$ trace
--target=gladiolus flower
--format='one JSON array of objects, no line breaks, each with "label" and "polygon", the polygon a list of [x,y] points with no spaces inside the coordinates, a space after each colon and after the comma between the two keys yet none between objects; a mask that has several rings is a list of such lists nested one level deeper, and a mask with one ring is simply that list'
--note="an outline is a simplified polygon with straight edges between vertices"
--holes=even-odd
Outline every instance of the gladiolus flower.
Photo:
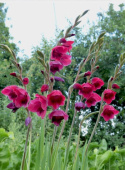
[{"label": "gladiolus flower", "polygon": [[60,58],[69,51],[68,50],[66,47],[62,46],[57,46],[53,48],[51,52],[51,60],[56,60],[60,61]]},{"label": "gladiolus flower", "polygon": [[66,39],[65,38],[61,38],[59,42],[62,43],[66,43]]},{"label": "gladiolus flower", "polygon": [[59,77],[54,77],[55,81],[58,81],[65,82],[63,78]]},{"label": "gladiolus flower", "polygon": [[86,103],[87,107],[95,106],[97,102],[100,102],[101,101],[101,97],[96,93],[92,93],[90,97],[87,99],[85,103]]},{"label": "gladiolus flower", "polygon": [[114,89],[119,89],[121,87],[116,84],[113,84],[112,87]]},{"label": "gladiolus flower", "polygon": [[48,103],[48,105],[53,107],[53,109],[58,109],[59,106],[63,106],[65,102],[65,96],[63,96],[60,90],[54,90],[49,94],[47,95]]},{"label": "gladiolus flower", "polygon": [[49,87],[47,84],[43,84],[41,88],[41,92],[48,91]]},{"label": "gladiolus flower", "polygon": [[87,71],[86,73],[85,71],[84,77],[89,76],[91,75],[91,71]]},{"label": "gladiolus flower", "polygon": [[103,113],[102,111],[101,116],[105,119],[103,120],[107,121],[114,118],[114,116],[118,114],[120,112],[113,107],[114,106],[109,105],[105,105],[103,109]]},{"label": "gladiolus flower", "polygon": [[52,119],[52,123],[53,123],[57,126],[59,126],[62,120],[65,119],[63,120],[68,120],[68,116],[69,117],[63,110],[55,110],[48,115],[49,119]]},{"label": "gladiolus flower", "polygon": [[26,85],[29,83],[29,79],[26,77],[24,78],[23,79],[23,84]]},{"label": "gladiolus flower", "polygon": [[72,48],[72,43],[73,45],[74,41],[65,41],[67,42],[63,42],[62,44],[65,48],[66,46],[68,50],[69,53]]},{"label": "gladiolus flower", "polygon": [[18,93],[18,86],[14,85],[10,85],[12,86],[8,86],[4,88],[1,92],[3,94],[7,96],[8,96],[9,100],[13,100],[17,97]]},{"label": "gladiolus flower", "polygon": [[15,105],[15,103],[11,102],[13,103],[9,103],[7,106],[7,108],[12,109],[12,112],[15,113],[19,108],[18,109]]},{"label": "gladiolus flower", "polygon": [[59,60],[60,62],[63,66],[67,66],[71,64],[71,56],[69,55],[64,54]]},{"label": "gladiolus flower", "polygon": [[93,84],[95,88],[94,89],[95,92],[96,90],[101,88],[104,84],[103,80],[99,79],[101,78],[95,77],[92,79],[92,84]]},{"label": "gladiolus flower", "polygon": [[18,87],[19,86],[11,85],[13,86],[8,86],[4,88],[1,92],[3,94],[7,96],[8,96],[9,99],[12,100],[16,107],[19,108],[23,106],[23,107],[27,107],[30,100],[30,98],[26,90],[23,89]]},{"label": "gladiolus flower", "polygon": [[11,73],[10,74],[10,75],[16,77],[17,76],[15,72]]},{"label": "gladiolus flower", "polygon": [[114,91],[110,89],[106,89],[105,91],[104,89],[104,94],[103,101],[104,101],[108,104],[110,104],[112,101],[113,99],[114,101],[116,92],[114,92]]},{"label": "gladiolus flower", "polygon": [[63,65],[58,61],[51,61],[50,64],[50,70],[54,75],[57,71],[61,71],[59,70],[63,69]]},{"label": "gladiolus flower", "polygon": [[83,95],[84,98],[89,98],[94,89],[93,85],[89,83],[84,83],[81,85],[82,87],[79,91],[79,95]]},{"label": "gladiolus flower", "polygon": [[81,111],[80,110],[85,108],[85,104],[82,102],[76,102],[75,104],[75,108],[77,111]]},{"label": "gladiolus flower", "polygon": [[36,94],[36,97],[33,101],[32,99],[28,107],[28,110],[32,112],[36,112],[38,116],[42,118],[42,120],[45,116],[47,108],[47,101],[46,97],[38,94]]},{"label": "gladiolus flower", "polygon": [[28,126],[29,125],[31,121],[31,117],[27,117],[25,121],[25,125]]}]

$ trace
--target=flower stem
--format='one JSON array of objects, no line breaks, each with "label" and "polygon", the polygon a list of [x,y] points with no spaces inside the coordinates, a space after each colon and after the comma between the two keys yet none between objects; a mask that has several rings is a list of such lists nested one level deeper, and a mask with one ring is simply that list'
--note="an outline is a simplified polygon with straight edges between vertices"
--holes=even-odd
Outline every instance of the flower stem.
[{"label": "flower stem", "polygon": [[27,147],[28,140],[29,134],[31,127],[31,122],[30,122],[27,133],[25,145],[23,156],[21,168],[23,170],[24,168],[25,159]]},{"label": "flower stem", "polygon": [[100,108],[97,120],[92,132],[90,138],[86,149],[85,154],[86,155],[90,144],[96,129],[99,122],[102,110],[103,100],[103,92],[102,95],[101,104]]},{"label": "flower stem", "polygon": [[54,129],[52,142],[51,150],[51,154],[52,154],[54,145],[55,138],[57,130],[57,126],[55,126]]},{"label": "flower stem", "polygon": [[69,136],[67,144],[66,152],[64,164],[64,168],[63,168],[64,170],[67,163],[67,160],[69,152],[70,145],[70,141],[72,133],[73,126],[75,121],[75,116],[76,118],[77,111],[75,110],[72,123],[69,134]]},{"label": "flower stem", "polygon": [[77,144],[75,156],[74,161],[74,163],[77,157],[78,149],[79,147],[80,135],[83,122],[88,118],[93,115],[99,113],[99,111],[95,111],[97,112],[93,112],[84,117],[80,123],[79,131]]}]

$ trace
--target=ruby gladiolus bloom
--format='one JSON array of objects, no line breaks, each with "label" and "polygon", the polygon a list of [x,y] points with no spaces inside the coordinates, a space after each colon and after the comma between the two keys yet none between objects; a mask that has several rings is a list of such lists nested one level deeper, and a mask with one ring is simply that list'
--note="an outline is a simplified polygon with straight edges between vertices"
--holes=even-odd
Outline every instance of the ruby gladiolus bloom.
[{"label": "ruby gladiolus bloom", "polygon": [[59,126],[62,120],[65,119],[63,120],[68,120],[68,116],[69,117],[63,110],[55,110],[48,115],[49,119],[52,119],[52,123],[53,123],[57,126]]},{"label": "ruby gladiolus bloom", "polygon": [[23,84],[26,85],[29,83],[29,79],[26,77],[24,78],[23,79]]},{"label": "ruby gladiolus bloom", "polygon": [[30,100],[30,98],[26,90],[23,89],[18,87],[19,86],[11,85],[13,86],[8,86],[4,88],[1,92],[3,94],[7,96],[8,96],[9,99],[13,101],[16,107],[19,108],[23,106],[23,107],[27,107]]},{"label": "ruby gladiolus bloom", "polygon": [[12,112],[15,113],[19,108],[18,109],[15,105],[15,103],[11,102],[13,103],[9,103],[7,106],[7,108],[12,109]]},{"label": "ruby gladiolus bloom", "polygon": [[8,96],[9,100],[13,100],[17,97],[18,93],[18,86],[14,85],[10,85],[12,86],[8,86],[4,88],[1,92],[3,94],[7,96]]},{"label": "ruby gladiolus bloom", "polygon": [[113,84],[112,87],[114,89],[119,89],[121,87],[116,84]]},{"label": "ruby gladiolus bloom", "polygon": [[87,71],[86,73],[85,71],[84,77],[89,76],[91,75],[91,71]]},{"label": "ruby gladiolus bloom", "polygon": [[81,111],[80,110],[85,108],[85,104],[82,102],[76,102],[75,104],[75,108],[77,111]]},{"label": "ruby gladiolus bloom", "polygon": [[50,64],[50,71],[54,74],[58,71],[59,72],[62,68],[63,70],[63,65],[58,61],[51,61]]},{"label": "ruby gladiolus bloom", "polygon": [[38,116],[42,118],[42,120],[45,116],[47,108],[47,101],[46,97],[38,94],[36,94],[36,99],[32,100],[31,101],[28,107],[28,110],[32,112],[36,112]]},{"label": "ruby gladiolus bloom", "polygon": [[49,87],[47,84],[43,84],[41,88],[41,92],[48,91]]},{"label": "ruby gladiolus bloom", "polygon": [[62,44],[65,48],[66,46],[68,50],[69,53],[72,48],[72,43],[73,45],[74,41],[65,41],[67,42],[63,42]]},{"label": "ruby gladiolus bloom", "polygon": [[99,79],[101,78],[95,77],[92,79],[92,83],[94,86],[94,91],[96,91],[96,90],[101,88],[104,84],[103,80]]},{"label": "ruby gladiolus bloom", "polygon": [[71,64],[71,56],[69,55],[64,54],[58,61],[60,61],[60,62],[63,66],[67,66]]},{"label": "ruby gladiolus bloom", "polygon": [[78,90],[82,89],[82,85],[78,83],[75,83],[73,86],[73,88]]},{"label": "ruby gladiolus bloom", "polygon": [[115,118],[113,117],[119,113],[120,112],[113,107],[114,106],[109,105],[105,105],[103,109],[103,113],[102,111],[101,115],[104,119],[106,121],[110,121],[108,120]]},{"label": "ruby gladiolus bloom", "polygon": [[84,83],[83,82],[82,87],[79,91],[79,95],[83,95],[84,98],[89,98],[94,89],[93,85],[89,83]]},{"label": "ruby gladiolus bloom", "polygon": [[112,101],[113,99],[114,101],[116,92],[114,92],[114,91],[110,89],[106,89],[105,91],[104,89],[104,94],[103,101],[104,101],[108,104],[110,104]]},{"label": "ruby gladiolus bloom", "polygon": [[100,102],[101,101],[101,97],[96,93],[92,93],[90,97],[87,99],[85,103],[86,103],[87,107],[95,106],[97,102]]},{"label": "ruby gladiolus bloom", "polygon": [[60,90],[54,90],[49,94],[47,96],[48,102],[48,106],[52,106],[54,110],[55,109],[58,109],[59,106],[63,106],[65,102],[65,95],[64,97]]},{"label": "ruby gladiolus bloom", "polygon": [[51,60],[58,60],[59,61],[62,56],[68,52],[68,49],[65,47],[61,46],[57,46],[53,48],[51,52]]}]

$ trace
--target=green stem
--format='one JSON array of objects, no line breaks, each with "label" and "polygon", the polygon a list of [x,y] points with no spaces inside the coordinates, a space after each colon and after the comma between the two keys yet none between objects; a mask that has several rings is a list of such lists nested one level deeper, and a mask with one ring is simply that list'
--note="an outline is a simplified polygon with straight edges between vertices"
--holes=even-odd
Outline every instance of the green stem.
[{"label": "green stem", "polygon": [[28,165],[28,170],[30,170],[30,166],[31,154],[31,145],[32,133],[32,124],[31,126],[30,134],[29,145],[29,152]]},{"label": "green stem", "polygon": [[77,144],[75,156],[74,161],[74,163],[77,157],[79,145],[80,137],[81,130],[83,122],[88,118],[93,115],[99,113],[99,111],[95,111],[97,112],[93,112],[84,117],[80,123],[79,131]]},{"label": "green stem", "polygon": [[55,126],[54,129],[52,142],[51,150],[51,154],[52,154],[54,145],[55,138],[57,130],[57,126]]},{"label": "green stem", "polygon": [[75,116],[76,118],[77,111],[75,110],[72,123],[69,134],[68,142],[67,145],[65,159],[64,164],[64,168],[63,168],[64,170],[67,163],[67,160],[69,152],[70,145],[70,141],[72,133],[73,126],[75,121]]},{"label": "green stem", "polygon": [[90,137],[88,144],[86,149],[85,154],[86,155],[90,144],[92,139],[95,132],[100,119],[101,114],[102,110],[103,100],[103,93],[102,95],[101,104],[98,116],[96,123]]},{"label": "green stem", "polygon": [[31,126],[31,122],[30,122],[27,133],[25,145],[23,156],[21,168],[23,170],[24,168],[25,159],[27,147],[28,139]]}]

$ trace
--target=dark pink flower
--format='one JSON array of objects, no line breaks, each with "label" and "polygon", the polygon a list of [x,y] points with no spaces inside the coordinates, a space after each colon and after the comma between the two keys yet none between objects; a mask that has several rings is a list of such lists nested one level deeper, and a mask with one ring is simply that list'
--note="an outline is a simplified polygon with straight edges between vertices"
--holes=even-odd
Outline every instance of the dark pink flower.
[{"label": "dark pink flower", "polygon": [[110,89],[106,89],[105,91],[104,89],[104,94],[103,101],[104,101],[108,104],[110,104],[112,101],[113,99],[114,101],[116,92],[114,92],[114,91]]},{"label": "dark pink flower", "polygon": [[15,72],[11,73],[10,74],[10,75],[16,77],[17,76]]},{"label": "dark pink flower", "polygon": [[103,109],[103,113],[102,111],[101,116],[105,119],[103,120],[107,121],[114,118],[114,116],[118,114],[120,112],[113,107],[114,106],[109,105],[105,105]]},{"label": "dark pink flower", "polygon": [[59,77],[55,77],[57,76],[54,77],[55,81],[58,81],[65,82],[63,78]]},{"label": "dark pink flower", "polygon": [[65,119],[63,120],[68,120],[68,116],[69,117],[63,110],[55,110],[48,115],[49,119],[52,119],[52,123],[53,123],[57,126],[59,126],[62,120]]},{"label": "dark pink flower", "polygon": [[47,101],[46,97],[38,94],[36,94],[36,97],[33,101],[32,99],[28,107],[28,110],[32,112],[36,112],[38,116],[42,118],[42,120],[45,116],[47,108]]},{"label": "dark pink flower", "polygon": [[[23,106],[23,107],[27,107],[29,103],[30,99],[30,98],[27,92],[23,89],[22,88],[18,95],[16,99],[15,98],[14,102],[17,108],[18,107],[19,108]],[[24,91],[23,92],[23,90],[24,90]]]},{"label": "dark pink flower", "polygon": [[84,77],[89,76],[91,75],[91,71],[87,71],[86,73],[85,71]]},{"label": "dark pink flower", "polygon": [[62,44],[65,48],[66,46],[68,50],[69,53],[72,48],[72,43],[73,45],[74,41],[65,41],[67,42],[63,42]]},{"label": "dark pink flower", "polygon": [[55,60],[60,61],[60,58],[69,51],[68,50],[66,47],[62,46],[57,46],[53,48],[51,52],[51,58],[50,56],[51,60]]},{"label": "dark pink flower", "polygon": [[41,88],[41,92],[48,91],[49,87],[47,84],[43,84]]},{"label": "dark pink flower", "polygon": [[79,91],[79,95],[83,95],[84,98],[89,98],[94,89],[93,85],[89,83],[84,83],[83,82],[82,87]]},{"label": "dark pink flower", "polygon": [[9,103],[7,106],[7,108],[12,109],[12,112],[15,113],[19,108],[18,109],[15,105],[15,103],[11,102],[13,103]]},{"label": "dark pink flower", "polygon": [[97,102],[100,102],[101,101],[101,97],[96,93],[92,92],[94,93],[91,93],[90,97],[87,99],[85,103],[86,103],[87,107],[95,106]]},{"label": "dark pink flower", "polygon": [[113,84],[112,87],[114,89],[119,89],[121,87],[116,84]]},{"label": "dark pink flower", "polygon": [[59,72],[62,68],[63,70],[63,65],[58,61],[51,61],[50,64],[50,71],[54,74],[58,71]]},{"label": "dark pink flower", "polygon": [[4,88],[1,92],[3,94],[7,96],[9,96],[7,97],[11,100],[13,100],[17,97],[19,89],[18,91],[19,88],[17,87],[19,86],[13,85],[9,86],[8,86]]},{"label": "dark pink flower", "polygon": [[49,94],[47,95],[48,103],[48,105],[53,107],[53,109],[57,109],[59,106],[63,106],[65,102],[65,97],[61,92],[60,90],[54,90]]},{"label": "dark pink flower", "polygon": [[23,107],[27,107],[30,100],[30,98],[26,90],[23,89],[18,87],[19,86],[11,85],[13,86],[8,86],[6,87],[1,91],[2,93],[3,94],[7,96],[8,96],[9,99],[12,100],[16,107],[19,108],[23,106]]},{"label": "dark pink flower", "polygon": [[71,56],[69,55],[64,54],[58,61],[60,61],[61,64],[65,66],[67,66],[71,64]]},{"label": "dark pink flower", "polygon": [[104,84],[103,80],[99,79],[101,78],[95,77],[94,77],[91,82],[92,82],[92,83],[94,86],[94,91],[96,91],[96,90],[101,88]]},{"label": "dark pink flower", "polygon": [[29,125],[31,121],[31,117],[27,117],[25,121],[25,125],[28,126]]},{"label": "dark pink flower", "polygon": [[82,89],[82,85],[78,83],[75,83],[73,86],[73,88],[78,90]]},{"label": "dark pink flower", "polygon": [[85,104],[82,102],[76,102],[75,104],[75,108],[77,111],[81,111],[80,110],[85,108]]},{"label": "dark pink flower", "polygon": [[29,83],[29,79],[26,77],[24,78],[23,79],[23,84],[26,85]]}]

